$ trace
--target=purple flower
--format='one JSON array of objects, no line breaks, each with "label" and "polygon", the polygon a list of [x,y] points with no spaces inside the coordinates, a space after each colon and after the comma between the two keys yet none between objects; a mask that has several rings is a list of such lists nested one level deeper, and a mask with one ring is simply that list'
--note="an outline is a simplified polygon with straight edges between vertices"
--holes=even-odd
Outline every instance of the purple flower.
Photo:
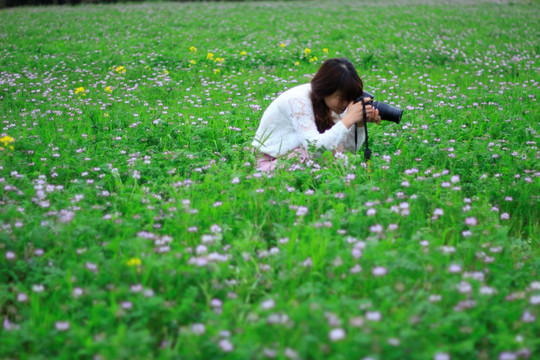
[{"label": "purple flower", "polygon": [[205,324],[198,323],[194,323],[196,324],[192,324],[191,330],[194,334],[199,335],[201,335],[205,333],[206,329],[204,325]]},{"label": "purple flower", "polygon": [[368,311],[365,316],[367,320],[379,322],[377,321],[380,321],[382,317],[380,312],[378,311]]},{"label": "purple flower", "polygon": [[273,299],[269,299],[264,301],[261,303],[261,307],[264,311],[265,310],[271,309],[275,307],[275,301]]},{"label": "purple flower", "polygon": [[536,318],[537,317],[528,310],[525,310],[523,314],[522,313],[521,321],[529,323],[535,322]]},{"label": "purple flower", "polygon": [[131,309],[133,306],[132,302],[128,301],[125,301],[121,303],[121,307],[124,309]]},{"label": "purple flower", "polygon": [[500,352],[498,359],[501,360],[515,360],[517,359],[517,355],[511,352],[502,352],[501,354]]},{"label": "purple flower", "polygon": [[433,360],[449,360],[451,359],[449,355],[445,353],[437,353],[436,355],[435,353]]},{"label": "purple flower", "polygon": [[370,231],[376,233],[382,233],[383,229],[382,225],[378,224],[374,225],[373,224],[370,228]]},{"label": "purple flower", "polygon": [[296,216],[303,216],[307,214],[308,210],[308,208],[303,206],[299,206],[296,212]]},{"label": "purple flower", "polygon": [[387,269],[384,267],[378,266],[372,269],[372,274],[375,276],[383,276],[387,274]]},{"label": "purple flower", "polygon": [[65,331],[69,330],[70,326],[70,323],[67,321],[57,321],[55,324],[55,326],[56,330],[61,331]]},{"label": "purple flower", "polygon": [[336,328],[331,330],[328,336],[330,340],[334,342],[337,341],[342,340],[345,338],[346,334],[345,330],[344,330],[340,328]]},{"label": "purple flower", "polygon": [[233,344],[227,339],[221,339],[218,344],[222,351],[226,352],[230,352],[235,349],[234,348]]},{"label": "purple flower", "polygon": [[540,303],[540,295],[532,295],[529,300],[529,303],[532,305],[539,305]]}]

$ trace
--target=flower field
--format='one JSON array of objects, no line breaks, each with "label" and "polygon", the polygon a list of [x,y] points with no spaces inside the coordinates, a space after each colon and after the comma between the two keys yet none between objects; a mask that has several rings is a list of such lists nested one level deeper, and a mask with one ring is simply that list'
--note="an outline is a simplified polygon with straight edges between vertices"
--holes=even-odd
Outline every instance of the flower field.
[{"label": "flower field", "polygon": [[[379,2],[339,1],[158,3],[0,9],[0,321],[0,359],[430,359],[540,359],[540,228],[539,73],[540,4],[535,1],[474,1],[384,0]],[[405,110],[401,123],[369,124],[372,161],[366,163],[362,154],[321,153],[302,165],[286,161],[270,175],[255,170],[256,158],[250,145],[264,109],[284,90],[309,81],[325,59],[344,56],[354,63],[368,91],[381,101]]]}]

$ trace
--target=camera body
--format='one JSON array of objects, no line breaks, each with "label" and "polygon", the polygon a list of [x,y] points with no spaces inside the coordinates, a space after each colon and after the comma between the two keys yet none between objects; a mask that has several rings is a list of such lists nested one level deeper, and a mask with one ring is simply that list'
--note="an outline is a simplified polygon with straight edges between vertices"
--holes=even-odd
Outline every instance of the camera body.
[{"label": "camera body", "polygon": [[375,101],[373,95],[365,91],[364,90],[362,96],[357,98],[354,102],[356,103],[367,97],[371,98],[372,100],[365,103],[365,105],[369,104],[379,111],[379,115],[382,120],[389,121],[399,124],[403,113],[403,110],[393,107],[385,103],[379,101]]}]

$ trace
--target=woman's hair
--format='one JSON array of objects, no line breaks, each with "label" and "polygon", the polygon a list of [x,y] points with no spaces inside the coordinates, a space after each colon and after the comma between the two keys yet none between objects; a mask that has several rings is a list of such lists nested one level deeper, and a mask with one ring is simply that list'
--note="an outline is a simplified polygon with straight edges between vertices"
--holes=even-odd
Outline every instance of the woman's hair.
[{"label": "woman's hair", "polygon": [[318,130],[321,134],[332,127],[334,123],[331,117],[331,112],[323,99],[337,92],[340,97],[350,102],[363,94],[363,84],[352,63],[343,57],[325,60],[311,81],[311,92],[310,96],[313,107],[315,118],[315,122]]}]

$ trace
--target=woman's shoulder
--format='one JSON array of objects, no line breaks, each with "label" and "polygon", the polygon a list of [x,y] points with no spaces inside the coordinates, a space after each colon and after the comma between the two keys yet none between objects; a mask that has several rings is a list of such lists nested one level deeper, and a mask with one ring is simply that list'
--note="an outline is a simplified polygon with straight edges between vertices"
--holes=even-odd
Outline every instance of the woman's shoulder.
[{"label": "woman's shoulder", "polygon": [[311,86],[310,82],[305,84],[301,84],[287,90],[283,93],[283,95],[287,95],[293,97],[304,97],[309,96],[309,94],[311,90]]},{"label": "woman's shoulder", "polygon": [[311,90],[311,86],[308,82],[307,84],[298,85],[288,89],[281,93],[276,100],[280,100],[283,102],[287,102],[289,99],[294,98],[309,98],[309,95]]},{"label": "woman's shoulder", "polygon": [[296,86],[287,90],[280,95],[277,100],[281,105],[279,106],[284,106],[289,107],[292,102],[306,102],[311,98],[309,97],[311,90],[311,86],[308,82],[308,84],[304,84]]}]

